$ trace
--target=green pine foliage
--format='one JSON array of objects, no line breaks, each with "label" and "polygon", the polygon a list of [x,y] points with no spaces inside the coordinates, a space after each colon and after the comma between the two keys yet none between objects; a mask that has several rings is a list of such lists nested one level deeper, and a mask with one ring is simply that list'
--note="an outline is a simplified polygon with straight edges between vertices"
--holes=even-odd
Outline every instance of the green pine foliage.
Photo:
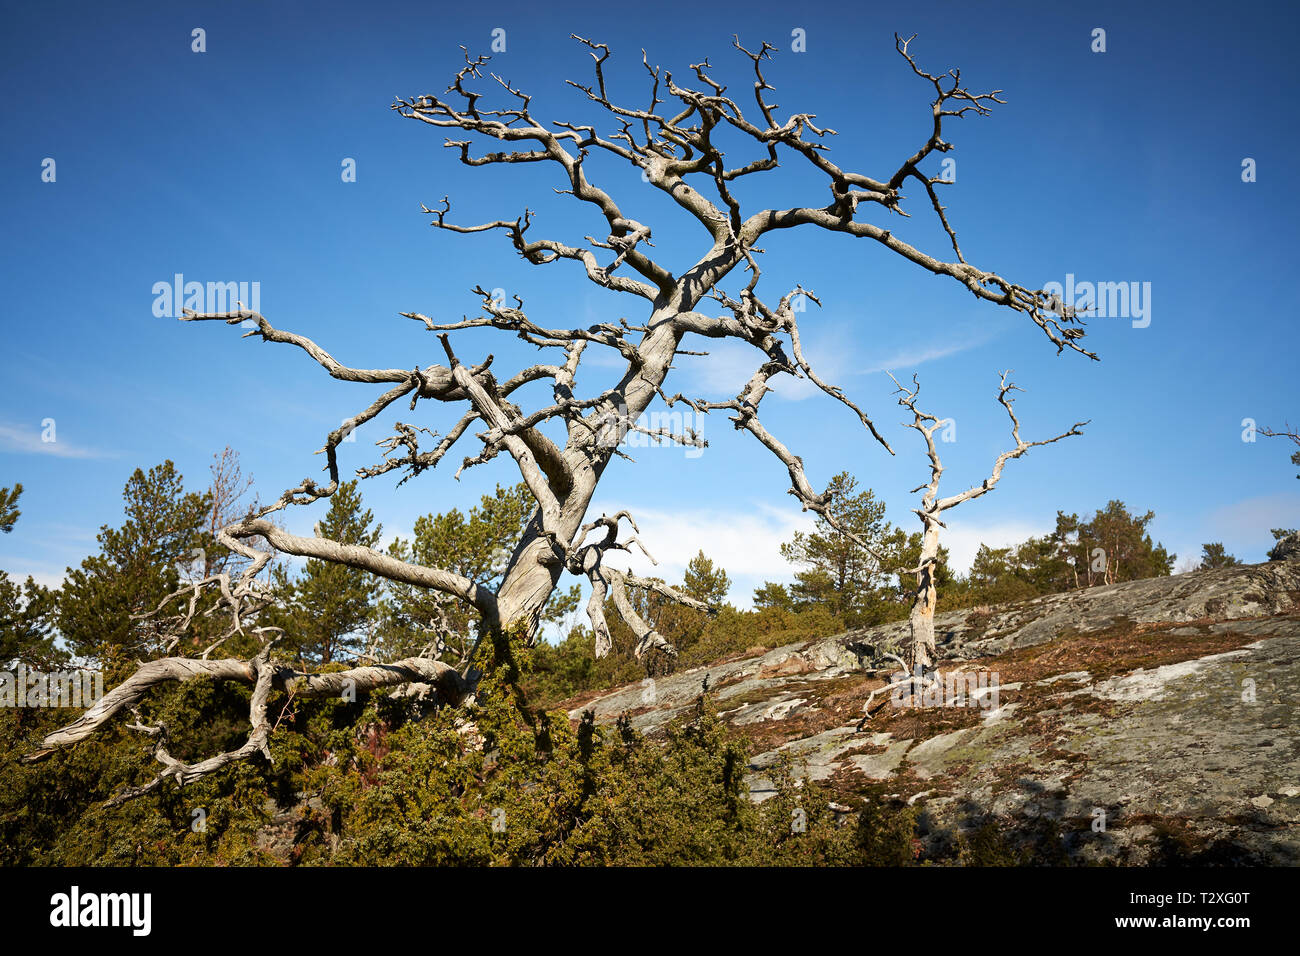
[{"label": "green pine foliage", "polygon": [[[767,771],[776,792],[760,804],[748,798],[748,742],[719,719],[708,692],[662,733],[642,737],[626,717],[611,724],[567,716],[598,690],[744,653],[906,617],[913,582],[897,571],[916,564],[921,538],[888,524],[882,502],[844,473],[831,482],[837,516],[885,558],[873,558],[823,522],[784,548],[796,569],[792,584],[767,583],[756,591],[753,611],[729,604],[731,576],[701,551],[673,586],[715,608],[710,615],[638,589],[630,595],[640,614],[679,649],[676,658],[637,662],[634,635],[609,606],[614,652],[597,661],[589,628],[579,622],[580,590],[557,591],[543,617],[555,640],[528,649],[517,635],[482,635],[472,612],[437,597],[318,560],[274,571],[278,602],[257,623],[284,628],[275,653],[309,667],[339,670],[372,650],[382,659],[434,652],[455,663],[477,645],[473,665],[483,674],[471,704],[453,710],[384,691],[355,700],[272,697],[271,762],[255,756],[179,789],[171,780],[141,798],[113,806],[111,798],[156,776],[152,742],[117,718],[93,738],[31,765],[20,760],[73,715],[59,710],[0,708],[0,864],[83,865],[841,865],[1003,861],[1015,855],[1000,835],[983,829],[957,841],[947,856],[925,856],[913,812],[869,788],[855,801],[849,823],[827,807],[832,795],[787,762]],[[183,581],[233,565],[213,536],[221,494],[189,491],[170,461],[128,479],[121,525],[100,528],[98,553],[85,559],[56,591],[0,574],[0,668],[90,666],[112,687],[152,656],[196,652],[221,631],[224,615],[203,616],[211,598],[202,598],[190,637],[169,650],[158,622],[145,616]],[[1015,600],[1058,590],[1169,573],[1175,558],[1146,533],[1154,514],[1136,515],[1114,500],[1087,521],[1059,512],[1055,532],[1008,548],[981,548],[965,579],[939,565],[940,600],[950,607]],[[532,511],[527,490],[519,485],[495,490],[470,510],[427,515],[389,549],[395,557],[447,568],[494,588]],[[137,708],[140,721],[167,727],[169,752],[188,762],[238,748],[247,737],[250,688],[197,679],[154,691]],[[378,548],[382,533],[353,481],[334,493],[317,532],[339,541]],[[14,530],[22,488],[0,489],[0,528]],[[246,658],[257,651],[255,638],[235,636],[221,653]],[[1207,568],[1236,563],[1217,542],[1203,548]]]},{"label": "green pine foliage", "polygon": [[68,649],[78,656],[100,660],[110,669],[104,680],[118,679],[133,670],[133,662],[155,650],[157,633],[141,616],[153,610],[180,585],[181,569],[215,546],[205,531],[205,518],[212,504],[208,493],[185,492],[183,478],[170,460],[148,470],[135,469],[123,491],[125,522],[119,527],[103,526],[97,538],[101,552],[85,559],[77,569],[69,569],[59,595],[57,627]]},{"label": "green pine foliage", "polygon": [[[364,650],[376,617],[375,603],[381,592],[380,580],[370,573],[319,559],[308,559],[298,577],[290,578],[287,569],[277,568],[273,579],[282,601],[279,611],[268,616],[271,624],[283,628],[284,636],[277,644],[277,651],[293,654],[301,663],[322,665],[353,659]],[[329,500],[329,510],[315,528],[317,536],[346,544],[374,548],[382,535],[382,526],[375,523],[372,512],[364,507],[356,480],[341,483]]]},{"label": "green pine foliage", "polygon": [[[388,550],[397,559],[448,570],[494,590],[499,586],[512,550],[523,534],[536,506],[526,485],[522,482],[509,487],[496,486],[494,493],[481,496],[480,503],[464,514],[458,509],[418,517],[412,540],[398,538]],[[450,596],[390,581],[379,612],[380,648],[388,660],[432,651],[439,651],[443,658],[457,663],[469,653],[477,637],[475,614]],[[574,612],[580,599],[580,588],[576,587],[557,591],[542,615],[543,624],[554,624]]]},{"label": "green pine foliage", "polygon": [[1205,543],[1202,547],[1202,555],[1200,565],[1200,569],[1212,569],[1237,566],[1242,563],[1234,556],[1227,553],[1224,545],[1220,542]]},{"label": "green pine foliage", "polygon": [[[272,701],[281,718],[271,741],[275,764],[250,759],[181,789],[170,786],[114,808],[103,804],[125,782],[140,782],[153,772],[146,745],[118,725],[96,741],[58,753],[45,763],[27,767],[8,757],[0,765],[0,863],[68,865],[345,865],[850,865],[910,862],[915,858],[915,828],[911,810],[865,801],[858,826],[841,826],[828,807],[829,794],[813,782],[796,780],[790,766],[776,772],[776,795],[758,806],[749,799],[744,781],[749,759],[744,743],[721,723],[707,695],[659,741],[641,737],[626,720],[600,726],[588,714],[575,723],[562,712],[533,710],[521,691],[531,666],[531,651],[508,635],[482,648],[484,676],[472,708],[432,711],[382,694],[361,701]],[[175,726],[207,728],[185,742],[185,750],[236,745],[248,692],[197,679],[163,695],[151,717]],[[22,752],[55,723],[47,714],[17,726],[18,712],[0,714],[0,738],[11,756]]]},{"label": "green pine foliage", "polygon": [[[55,645],[53,620],[57,610],[56,596],[50,589],[38,584],[29,576],[23,584],[13,581],[6,572],[0,570],[0,670],[10,670],[20,664],[43,670],[53,670],[66,661],[66,654]],[[20,515],[16,506],[23,489],[21,484],[16,484],[13,489],[0,488],[0,531],[11,533]]]},{"label": "green pine foliage", "polygon": [[0,533],[11,533],[21,513],[16,504],[23,491],[22,483],[17,483],[11,488],[0,488]]}]

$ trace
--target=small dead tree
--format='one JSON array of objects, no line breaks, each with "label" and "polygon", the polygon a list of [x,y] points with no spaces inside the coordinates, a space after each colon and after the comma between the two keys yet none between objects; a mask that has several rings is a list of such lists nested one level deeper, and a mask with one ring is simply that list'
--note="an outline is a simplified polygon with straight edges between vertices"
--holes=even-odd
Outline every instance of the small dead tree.
[{"label": "small dead tree", "polygon": [[[1300,429],[1290,426],[1289,421],[1282,430],[1276,430],[1269,428],[1259,428],[1259,434],[1269,437],[1275,437],[1288,439],[1300,447]],[[1300,465],[1300,449],[1292,454],[1290,461],[1294,464]],[[1296,478],[1300,478],[1299,474]]]},{"label": "small dead tree", "polygon": [[[530,94],[489,72],[504,105],[489,109],[482,89],[488,57],[468,54],[445,93],[400,99],[392,107],[400,116],[448,133],[445,143],[467,167],[538,163],[556,172],[562,194],[603,217],[607,234],[580,242],[534,236],[534,213],[471,225],[454,222],[449,197],[425,210],[434,228],[459,235],[499,234],[533,266],[575,262],[589,282],[640,308],[640,319],[606,321],[584,328],[545,323],[526,313],[521,297],[505,304],[478,285],[482,314],[447,323],[417,312],[400,313],[437,336],[442,358],[411,367],[359,368],[343,364],[309,337],[278,329],[257,312],[186,313],[182,319],[248,326],[247,336],[300,349],[338,381],[385,390],[324,440],[326,482],[305,479],[273,503],[220,529],[217,539],[249,562],[242,574],[213,573],[193,586],[219,591],[228,632],[273,641],[274,634],[253,625],[271,597],[257,579],[271,557],[250,544],[261,538],[278,553],[335,562],[448,595],[478,614],[478,640],[510,631],[532,637],[545,604],[566,572],[590,582],[588,611],[599,655],[611,647],[604,609],[607,596],[637,635],[636,654],[673,649],[637,612],[627,589],[650,589],[699,609],[705,607],[665,585],[607,565],[607,554],[641,547],[630,514],[586,518],[595,490],[628,431],[645,431],[641,417],[656,400],[727,415],[736,429],[748,432],[781,463],[799,504],[834,521],[796,454],[762,424],[758,409],[775,376],[805,377],[852,414],[872,439],[893,453],[865,411],[815,371],[804,354],[796,315],[815,295],[798,285],[773,303],[758,296],[763,240],[783,230],[816,229],[874,242],[903,261],[960,284],[979,300],[1023,314],[1058,348],[1085,354],[1079,318],[1043,293],[967,262],[938,195],[948,182],[921,170],[928,158],[952,149],[943,132],[950,119],[987,115],[1001,92],[974,93],[962,85],[959,70],[934,75],[918,67],[907,40],[895,36],[896,51],[914,74],[935,92],[919,147],[877,178],[832,162],[825,141],[835,133],[806,111],[779,117],[764,70],[776,47],[733,45],[752,71],[747,107],[716,79],[708,59],[692,65],[686,81],[642,58],[649,104],[626,106],[612,101],[605,82],[609,46],[574,36],[594,61],[592,83],[569,82],[613,131],[570,120],[543,121],[533,116]],[[338,446],[346,436],[403,402],[455,410],[443,432],[397,420],[380,462],[357,470],[365,479],[401,470],[403,481],[435,468],[472,429],[479,446],[461,460],[460,471],[502,458],[513,463],[537,504],[496,589],[443,569],[407,562],[370,548],[293,535],[268,519],[275,511],[328,498],[339,486]],[[337,693],[342,683],[371,690],[414,682],[437,685],[440,699],[456,701],[473,691],[473,659],[460,670],[422,657],[312,677],[277,664],[265,648],[250,660],[171,658],[150,662],[72,725],[47,737],[46,750],[85,738],[158,683],[203,674],[254,685],[250,742],[237,752],[192,766],[180,765],[158,745],[163,774],[184,782],[252,752],[266,752],[265,689],[291,686],[299,696]],[[595,181],[597,161],[631,165],[700,229],[702,242],[682,272],[673,272],[654,248],[651,228]],[[668,373],[689,338],[740,340],[755,349],[757,369],[735,399],[713,402],[667,392]],[[775,168],[783,157],[822,177],[828,194],[805,205],[745,210],[733,189]],[[486,327],[523,340],[556,358],[497,376],[491,355],[469,359],[453,348],[452,333]],[[905,217],[903,187],[919,187],[952,247],[948,258],[921,251],[869,215]],[[579,365],[588,349],[608,350],[623,368],[612,387],[580,394]],[[532,382],[549,386],[550,400],[526,409],[516,394]],[[659,439],[703,446],[700,436],[657,429]],[[742,277],[733,295],[722,289],[734,272]],[[183,613],[169,622],[182,630],[190,621]],[[162,741],[164,730],[139,728]]]},{"label": "small dead tree", "polygon": [[1056,442],[1068,437],[1082,434],[1081,428],[1089,421],[1076,422],[1068,431],[1044,440],[1026,441],[1020,437],[1020,424],[1013,406],[1015,400],[1011,392],[1024,390],[1009,381],[1010,370],[1001,373],[998,400],[1009,416],[1014,447],[1000,454],[994,463],[988,478],[961,493],[942,498],[938,497],[939,484],[944,470],[934,438],[935,432],[948,422],[917,407],[920,385],[915,375],[911,389],[896,383],[901,394],[898,403],[912,412],[913,420],[904,424],[919,433],[925,442],[930,468],[930,481],[911,490],[923,492],[920,508],[913,509],[923,525],[919,564],[903,573],[916,574],[917,588],[910,614],[910,638],[905,663],[910,675],[920,675],[933,667],[936,649],[934,619],[938,596],[935,581],[935,570],[938,558],[940,529],[947,527],[940,516],[956,506],[986,494],[997,485],[1007,462],[1021,457],[1031,448]]}]

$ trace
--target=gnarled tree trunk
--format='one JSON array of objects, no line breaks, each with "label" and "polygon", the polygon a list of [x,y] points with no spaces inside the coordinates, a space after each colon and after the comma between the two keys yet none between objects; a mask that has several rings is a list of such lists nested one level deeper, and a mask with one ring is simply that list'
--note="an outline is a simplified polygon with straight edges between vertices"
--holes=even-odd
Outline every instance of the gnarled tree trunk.
[{"label": "gnarled tree trunk", "polygon": [[[490,110],[482,93],[466,86],[483,79],[488,57],[469,55],[445,93],[397,100],[396,113],[450,134],[445,142],[467,167],[534,162],[555,173],[562,193],[596,211],[608,225],[605,237],[585,236],[585,244],[530,237],[534,213],[470,226],[450,222],[451,200],[429,209],[432,227],[456,234],[501,234],[530,265],[576,262],[591,283],[636,303],[637,326],[625,318],[575,329],[543,325],[526,315],[521,297],[508,306],[479,286],[483,314],[443,324],[417,312],[401,313],[438,335],[449,364],[367,370],[344,365],[306,336],[278,330],[259,312],[183,313],[184,321],[218,321],[250,328],[246,335],[297,347],[339,381],[387,389],[328,436],[324,448],[328,482],[305,480],[270,506],[220,529],[218,541],[249,561],[241,576],[215,573],[171,598],[189,606],[170,622],[177,635],[189,628],[201,592],[215,592],[232,625],[207,652],[235,635],[268,641],[255,660],[210,668],[180,657],[161,668],[146,664],[127,697],[165,679],[203,671],[230,680],[260,680],[263,692],[284,675],[270,658],[269,630],[254,626],[270,598],[256,581],[272,556],[251,546],[263,538],[279,553],[330,561],[451,596],[479,613],[483,635],[518,628],[534,636],[546,605],[566,572],[590,583],[588,608],[598,657],[612,645],[605,614],[607,598],[637,635],[636,654],[673,649],[637,612],[627,589],[649,589],[703,610],[704,605],[660,583],[607,565],[608,552],[643,547],[629,513],[585,520],[598,484],[627,430],[698,448],[706,444],[692,429],[673,435],[638,423],[653,401],[682,402],[700,415],[719,410],[773,454],[789,475],[791,495],[843,532],[806,476],[802,459],[764,426],[758,412],[774,376],[804,377],[853,413],[871,438],[893,453],[865,411],[818,374],[803,354],[798,320],[804,300],[821,301],[798,285],[773,304],[757,295],[766,240],[775,231],[808,227],[868,240],[914,265],[960,284],[978,299],[1023,314],[1057,346],[1096,358],[1078,343],[1084,332],[1068,309],[1053,310],[1052,297],[971,265],[961,251],[937,192],[951,183],[919,168],[934,155],[953,148],[942,136],[945,119],[988,114],[999,95],[967,91],[956,70],[936,75],[919,69],[906,41],[895,35],[896,51],[935,94],[920,145],[879,179],[833,163],[812,112],[777,118],[764,70],[773,47],[766,43],[756,52],[734,43],[753,71],[752,106],[742,107],[711,74],[707,60],[690,67],[698,89],[645,62],[651,93],[647,109],[611,102],[603,72],[610,48],[575,36],[594,59],[595,82],[574,85],[615,129],[604,136],[592,124],[534,119],[529,96],[494,74],[504,105]],[[274,511],[330,497],[339,486],[338,447],[354,430],[408,400],[412,409],[457,407],[454,423],[443,433],[396,421],[382,461],[357,471],[365,479],[405,469],[404,480],[436,467],[471,428],[480,443],[460,468],[511,460],[538,504],[496,587],[360,546],[288,534],[267,519]],[[649,187],[661,191],[709,241],[698,258],[673,252],[687,266],[679,275],[657,260],[650,227],[626,215],[610,193],[587,178],[597,158],[629,164]],[[716,402],[666,392],[665,381],[686,335],[739,341],[755,349],[756,370],[735,399]],[[777,168],[780,156],[807,167],[830,189],[803,205],[743,212],[734,183]],[[553,357],[498,381],[487,355],[478,365],[463,365],[451,346],[450,332],[486,327],[521,339]],[[921,251],[865,215],[877,210],[892,228],[910,183],[918,183],[952,247],[952,261]],[[627,365],[617,385],[588,398],[579,397],[578,367],[587,346],[609,350]],[[933,568],[923,568],[914,624],[918,654],[933,662]],[[407,682],[422,669],[407,661],[354,676],[372,689]],[[511,401],[516,389],[549,381],[553,402],[527,411]],[[264,716],[252,711],[253,735],[238,755],[265,750]],[[212,764],[183,767],[159,753],[176,780],[192,779]],[[715,138],[739,139],[740,165],[730,165]],[[719,286],[735,270],[749,277],[734,299]],[[62,746],[101,724],[96,724],[46,738],[47,746]],[[696,311],[707,298],[719,304],[721,315]],[[548,423],[566,432],[559,443],[541,429]],[[937,532],[926,540],[937,554]],[[624,518],[635,533],[620,534]]]},{"label": "gnarled tree trunk", "polygon": [[917,576],[917,588],[909,616],[910,630],[910,643],[905,658],[910,674],[923,674],[934,667],[936,651],[934,620],[938,596],[934,577],[939,551],[939,526],[932,521],[927,521],[922,537],[922,544]]}]

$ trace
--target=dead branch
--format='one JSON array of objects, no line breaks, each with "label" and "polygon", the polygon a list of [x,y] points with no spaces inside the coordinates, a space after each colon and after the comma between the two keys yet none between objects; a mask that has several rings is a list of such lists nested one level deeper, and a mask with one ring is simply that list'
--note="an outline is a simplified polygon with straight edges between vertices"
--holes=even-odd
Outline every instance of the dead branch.
[{"label": "dead branch", "polygon": [[[819,299],[800,285],[771,305],[758,294],[765,234],[808,226],[875,242],[905,261],[962,284],[979,299],[1024,314],[1058,347],[1097,358],[1079,344],[1084,334],[1078,315],[1052,304],[1048,296],[969,263],[936,190],[943,182],[921,169],[934,154],[950,151],[946,122],[989,113],[999,94],[969,92],[957,71],[934,75],[919,68],[908,41],[895,37],[897,53],[936,92],[923,143],[880,177],[845,168],[830,159],[828,141],[837,135],[808,112],[779,114],[766,73],[774,47],[733,45],[752,71],[752,107],[730,97],[707,60],[689,66],[689,80],[641,60],[649,92],[642,107],[616,103],[606,84],[609,46],[574,35],[593,60],[593,82],[572,84],[605,125],[534,118],[530,94],[485,69],[490,58],[468,53],[445,93],[399,98],[392,107],[401,116],[446,131],[445,145],[467,167],[537,165],[557,174],[558,192],[584,204],[604,219],[603,235],[536,238],[532,210],[476,224],[454,222],[450,196],[422,209],[433,227],[452,236],[500,235],[530,265],[575,262],[587,280],[642,309],[641,315],[579,328],[533,320],[518,297],[508,306],[476,284],[482,314],[443,322],[415,310],[400,313],[438,336],[449,364],[365,369],[342,364],[310,338],[277,329],[258,312],[184,313],[181,319],[251,326],[245,335],[301,349],[333,378],[385,390],[325,437],[323,480],[308,479],[217,530],[217,540],[240,559],[169,596],[154,614],[170,651],[197,616],[228,616],[227,629],[199,658],[169,657],[149,662],[78,721],[46,738],[46,750],[83,739],[158,683],[202,675],[254,684],[257,700],[271,687],[294,685],[300,694],[333,692],[341,678],[374,688],[419,679],[434,683],[455,670],[422,657],[325,676],[292,673],[269,657],[273,631],[257,621],[273,597],[256,579],[276,553],[334,562],[444,595],[476,611],[482,635],[517,627],[533,638],[542,612],[563,573],[587,579],[593,591],[588,607],[599,655],[611,646],[603,611],[607,596],[637,635],[637,654],[672,649],[634,609],[626,590],[635,586],[707,610],[668,586],[604,564],[606,552],[644,547],[637,533],[619,540],[620,516],[584,524],[598,483],[629,430],[703,448],[704,436],[643,425],[642,417],[656,399],[684,402],[698,412],[727,411],[735,428],[749,432],[785,467],[795,499],[872,553],[867,544],[836,524],[827,496],[815,492],[801,458],[762,424],[758,411],[775,375],[803,376],[855,417],[875,442],[893,452],[865,410],[820,375],[803,350],[796,303]],[[363,479],[402,471],[400,483],[433,469],[462,441],[479,442],[462,458],[461,469],[509,459],[538,504],[495,589],[443,570],[397,559],[375,549],[292,535],[270,522],[274,512],[327,499],[339,488],[339,447],[349,436],[409,398],[408,412],[449,407],[449,427],[396,422],[391,437],[378,439],[382,459],[355,471]],[[595,154],[629,165],[702,229],[700,246],[676,273],[659,261],[652,231],[591,177],[587,160]],[[664,386],[676,356],[696,353],[684,340],[735,338],[757,349],[759,368],[734,400],[713,402],[668,395]],[[458,360],[449,336],[486,327],[563,354],[563,362],[536,363],[498,382],[489,356],[472,368]],[[783,157],[808,165],[827,186],[831,199],[782,208],[746,208],[733,184],[775,169]],[[954,261],[920,251],[868,214],[908,219],[901,188],[919,181],[953,249]],[[167,755],[165,728],[137,724],[156,741],[162,775],[182,781],[266,748],[265,711],[250,712],[251,736],[241,749],[189,767]],[[623,369],[614,385],[584,397],[578,393],[580,363],[588,347],[609,350]],[[1005,379],[1000,399],[1011,416],[1016,447],[1003,455],[982,487],[948,499],[929,494],[929,517],[993,488],[1005,462],[1044,442],[1021,442]],[[208,660],[212,650],[238,635],[266,645],[254,661]],[[517,390],[540,380],[552,383],[549,401],[531,409],[514,403]],[[724,157],[723,133],[743,143],[738,161]],[[745,282],[734,298],[722,290],[733,272]],[[707,315],[700,307],[706,298],[721,304],[722,315]],[[552,423],[564,429],[561,442],[543,432]],[[603,526],[605,534],[589,544],[587,534]]]}]

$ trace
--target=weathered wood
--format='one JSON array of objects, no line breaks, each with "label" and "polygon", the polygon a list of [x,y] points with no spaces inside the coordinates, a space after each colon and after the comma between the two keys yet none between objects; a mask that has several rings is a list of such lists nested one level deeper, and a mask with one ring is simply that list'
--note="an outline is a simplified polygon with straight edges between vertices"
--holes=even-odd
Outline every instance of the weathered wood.
[{"label": "weathered wood", "polygon": [[935,433],[948,422],[916,407],[921,385],[914,374],[911,389],[901,385],[890,375],[901,394],[897,403],[912,412],[914,420],[905,424],[920,434],[925,442],[930,469],[930,480],[913,491],[924,490],[920,507],[914,510],[923,524],[922,541],[918,565],[907,572],[917,574],[917,585],[909,618],[911,633],[906,655],[906,666],[913,675],[923,674],[934,666],[935,652],[934,618],[938,597],[934,574],[938,562],[940,529],[946,526],[940,517],[945,511],[986,494],[997,485],[1007,462],[1023,456],[1030,448],[1053,443],[1068,437],[1082,434],[1081,429],[1088,421],[1077,422],[1067,431],[1049,439],[1026,442],[1019,435],[1020,423],[1014,410],[1012,392],[1021,390],[1009,380],[1010,370],[1001,373],[998,399],[1009,415],[1014,447],[998,456],[988,477],[980,484],[958,494],[943,498],[938,497],[939,484],[944,470],[934,438]]},{"label": "weathered wood", "polygon": [[[593,85],[573,84],[620,129],[606,137],[591,125],[536,120],[527,95],[494,75],[506,105],[489,110],[476,89],[488,57],[468,55],[446,93],[397,100],[392,108],[402,116],[463,137],[445,142],[468,167],[539,162],[557,173],[565,193],[604,217],[608,235],[581,244],[531,236],[533,214],[467,226],[451,221],[451,199],[425,210],[434,228],[457,234],[499,233],[529,264],[576,262],[591,283],[634,300],[643,318],[572,328],[546,326],[529,317],[520,298],[507,305],[479,286],[482,315],[443,324],[417,312],[401,313],[440,337],[448,365],[364,370],[346,365],[305,336],[276,329],[262,314],[245,310],[216,314],[185,313],[182,320],[251,325],[247,335],[300,349],[338,381],[389,388],[327,436],[323,449],[328,481],[304,480],[266,508],[220,528],[217,541],[248,560],[241,575],[214,574],[165,600],[189,603],[176,622],[177,634],[188,628],[201,592],[216,591],[231,625],[200,657],[152,660],[79,720],[46,738],[46,749],[81,741],[161,683],[200,676],[254,683],[259,692],[279,684],[306,695],[335,694],[342,679],[371,690],[414,680],[455,685],[450,666],[417,658],[334,674],[304,675],[272,662],[268,645],[255,661],[207,660],[214,649],[235,635],[264,637],[256,618],[273,598],[256,580],[275,552],[327,561],[449,595],[478,612],[481,636],[519,629],[532,637],[562,574],[588,579],[594,595],[588,607],[599,655],[610,648],[606,595],[637,635],[637,654],[672,646],[636,613],[626,588],[653,588],[676,600],[690,601],[669,587],[606,566],[604,556],[640,541],[619,536],[619,516],[584,525],[597,485],[620,449],[601,434],[646,429],[637,422],[654,401],[683,402],[699,413],[726,411],[736,428],[750,433],[787,469],[791,494],[859,544],[870,547],[838,524],[809,480],[801,458],[762,424],[758,410],[774,375],[804,376],[854,415],[871,439],[893,452],[865,410],[821,377],[803,353],[797,317],[802,300],[821,301],[799,285],[771,306],[757,295],[763,238],[774,231],[807,226],[877,242],[905,261],[962,284],[977,298],[1023,314],[1058,347],[1096,358],[1078,343],[1083,334],[1076,316],[1053,308],[1049,296],[968,264],[936,193],[944,181],[919,172],[921,162],[952,147],[940,137],[945,118],[988,114],[999,93],[972,93],[960,85],[957,71],[935,75],[918,68],[907,41],[895,36],[897,52],[936,91],[925,141],[881,179],[841,167],[830,159],[823,140],[835,131],[818,127],[811,112],[776,118],[763,69],[774,47],[736,48],[752,65],[754,107],[747,116],[703,63],[692,66],[698,89],[645,62],[652,91],[649,108],[626,107],[609,100],[603,75],[609,47],[575,36],[596,61]],[[292,535],[269,520],[275,511],[328,498],[340,485],[336,448],[355,430],[407,399],[459,406],[452,428],[430,450],[418,447],[426,429],[398,422],[380,463],[357,470],[362,478],[405,469],[403,481],[433,468],[477,426],[477,448],[460,465],[461,471],[504,456],[511,459],[538,504],[494,589],[451,572],[400,560],[372,548]],[[707,242],[679,275],[654,258],[651,226],[630,217],[608,191],[590,180],[585,159],[594,152],[630,164],[700,227]],[[715,403],[666,393],[664,386],[685,337],[735,338],[755,348],[758,369],[735,399]],[[831,190],[830,204],[819,190],[810,205],[745,211],[731,189],[736,180],[775,169],[781,154],[810,166]],[[563,363],[539,363],[498,382],[489,357],[467,366],[451,347],[451,332],[486,327],[565,354]],[[867,220],[871,210],[891,222],[902,211],[902,185],[918,180],[952,244],[955,262],[927,254]],[[238,751],[189,767],[167,757],[162,728],[135,727],[158,738],[163,774],[184,781],[265,747],[265,719],[255,703],[249,742]],[[578,398],[580,361],[589,346],[609,350],[624,367],[616,385],[589,397]],[[523,384],[551,381],[551,403],[527,412],[510,399]],[[754,158],[731,167],[713,138],[720,129],[748,144]],[[702,447],[700,435],[649,430],[661,439]],[[749,279],[734,299],[721,286],[737,269]],[[931,587],[918,619],[922,633],[935,605]],[[547,423],[564,428],[562,444],[541,431]],[[699,309],[707,298],[722,305],[716,317]],[[586,533],[602,524],[606,537],[587,544]],[[486,143],[491,151],[472,155],[474,143]]]}]

